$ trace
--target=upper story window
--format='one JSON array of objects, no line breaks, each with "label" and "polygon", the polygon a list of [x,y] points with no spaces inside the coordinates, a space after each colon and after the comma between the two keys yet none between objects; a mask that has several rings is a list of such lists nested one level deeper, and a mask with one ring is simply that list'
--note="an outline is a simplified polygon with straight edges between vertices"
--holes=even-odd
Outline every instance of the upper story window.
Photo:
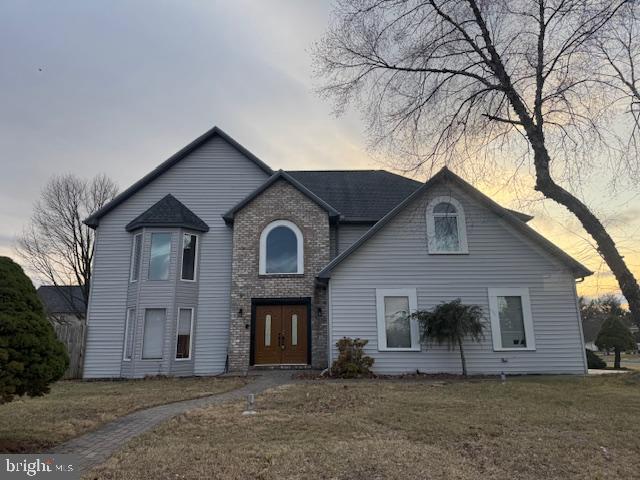
[{"label": "upper story window", "polygon": [[131,257],[130,278],[130,282],[134,282],[138,281],[140,273],[140,268],[142,248],[142,233],[134,235],[133,240]]},{"label": "upper story window", "polygon": [[294,223],[284,220],[279,220],[271,223],[263,230],[260,240],[260,257],[259,274],[302,274],[304,270],[303,263],[303,237],[301,231]]},{"label": "upper story window", "polygon": [[527,288],[490,288],[488,291],[490,311],[492,337],[494,349],[498,351],[507,350],[535,350],[535,342],[529,292]]},{"label": "upper story window", "polygon": [[171,245],[171,233],[151,233],[151,245],[149,267],[149,272],[148,276],[149,280],[167,280],[169,276],[169,272]]},{"label": "upper story window", "polygon": [[427,226],[428,250],[430,254],[464,254],[468,253],[467,239],[466,234],[466,225],[464,211],[460,203],[452,197],[436,197],[431,201],[427,207]]},{"label": "upper story window", "polygon": [[198,236],[193,234],[186,233],[183,235],[182,248],[181,279],[187,281],[195,281],[196,277],[197,250],[198,248]]}]

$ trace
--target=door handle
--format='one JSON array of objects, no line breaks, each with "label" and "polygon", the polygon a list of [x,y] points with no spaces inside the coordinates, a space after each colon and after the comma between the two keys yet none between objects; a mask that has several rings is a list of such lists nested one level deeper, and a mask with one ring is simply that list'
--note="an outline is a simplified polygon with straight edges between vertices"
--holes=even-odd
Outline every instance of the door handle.
[{"label": "door handle", "polygon": [[279,336],[279,342],[281,349],[281,350],[285,350],[285,338],[284,334],[280,333]]}]

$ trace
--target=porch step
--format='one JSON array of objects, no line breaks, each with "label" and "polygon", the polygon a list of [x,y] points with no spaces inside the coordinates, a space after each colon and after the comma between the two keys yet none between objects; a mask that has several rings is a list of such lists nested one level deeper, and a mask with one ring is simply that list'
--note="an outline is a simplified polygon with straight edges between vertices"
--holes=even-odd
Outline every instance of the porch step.
[{"label": "porch step", "polygon": [[250,367],[248,371],[283,370],[313,370],[313,367],[310,365],[283,364],[281,365],[255,365]]}]

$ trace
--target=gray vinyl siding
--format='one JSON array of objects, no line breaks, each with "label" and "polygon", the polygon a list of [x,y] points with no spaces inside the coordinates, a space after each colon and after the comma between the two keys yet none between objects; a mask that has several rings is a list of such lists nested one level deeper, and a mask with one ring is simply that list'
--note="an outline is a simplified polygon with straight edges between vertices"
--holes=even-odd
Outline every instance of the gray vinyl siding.
[{"label": "gray vinyl siding", "polygon": [[371,228],[374,224],[340,224],[338,228],[337,237],[337,254],[342,253],[354,243]]},{"label": "gray vinyl siding", "polygon": [[[376,312],[376,289],[416,288],[419,309],[428,309],[444,301],[461,298],[464,303],[480,305],[486,313],[487,328],[484,340],[479,344],[466,342],[465,349],[469,373],[584,373],[586,368],[575,294],[575,282],[565,266],[515,231],[494,214],[457,191],[439,186],[415,201],[333,270],[330,281],[330,344],[332,348],[332,358],[336,358],[335,342],[343,337],[357,337],[369,340],[366,350],[375,359],[374,370],[379,373],[394,374],[405,372],[461,372],[459,350],[448,351],[446,346],[423,345],[420,352],[378,352]],[[493,351],[489,318],[488,291],[489,287],[528,287],[530,296],[536,347],[536,351]],[[425,209],[430,197],[451,194],[461,203],[465,209],[469,255],[431,255],[427,253]]]},{"label": "gray vinyl siding", "polygon": [[176,290],[174,280],[179,274],[177,262],[178,235],[176,230],[173,238],[171,275],[165,289],[160,284],[153,290],[142,290],[148,267],[148,238],[145,234],[141,278],[137,286],[129,286],[129,275],[132,234],[125,231],[125,225],[170,192],[210,226],[209,232],[200,234],[196,313],[193,348],[193,373],[197,375],[209,375],[223,372],[226,360],[230,306],[232,231],[223,221],[222,214],[260,185],[267,177],[266,173],[220,137],[214,137],[134,195],[101,218],[97,233],[93,275],[88,314],[87,345],[84,372],[84,378],[103,378],[118,377],[128,368],[122,362],[124,330],[127,305],[137,295],[136,353],[141,348],[144,308],[167,308],[167,328],[164,363],[158,366],[151,361],[140,370],[136,367],[134,376],[157,373],[157,369],[172,369],[169,359],[173,357],[175,331],[176,311],[176,303],[192,301],[181,287]]}]

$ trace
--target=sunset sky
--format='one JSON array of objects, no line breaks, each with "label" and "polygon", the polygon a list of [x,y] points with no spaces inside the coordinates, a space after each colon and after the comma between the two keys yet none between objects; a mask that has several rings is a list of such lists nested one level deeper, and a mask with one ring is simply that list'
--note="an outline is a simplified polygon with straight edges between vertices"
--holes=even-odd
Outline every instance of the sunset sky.
[{"label": "sunset sky", "polygon": [[[213,125],[219,126],[275,169],[356,169],[385,167],[389,160],[368,152],[364,126],[356,110],[336,119],[329,103],[314,94],[310,47],[320,38],[328,22],[330,3],[323,1],[194,1],[36,2],[4,0],[0,5],[0,92],[0,145],[2,149],[0,181],[0,254],[15,257],[13,241],[26,222],[41,188],[52,175],[68,172],[87,177],[104,172],[125,188]],[[590,296],[617,291],[617,284],[589,243],[586,234],[566,211],[532,194],[530,178],[525,176],[516,184],[503,175],[494,181],[472,182],[503,205],[535,215],[532,226],[597,273],[580,284],[579,292]],[[640,188],[612,192],[595,176],[584,185],[582,195],[606,223],[638,278],[640,271]]]}]

